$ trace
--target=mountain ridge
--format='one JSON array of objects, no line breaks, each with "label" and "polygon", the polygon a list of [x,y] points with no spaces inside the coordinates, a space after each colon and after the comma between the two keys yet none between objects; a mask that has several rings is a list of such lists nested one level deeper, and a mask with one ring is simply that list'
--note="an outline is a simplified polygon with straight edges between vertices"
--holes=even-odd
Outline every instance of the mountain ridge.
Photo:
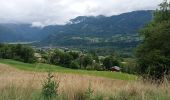
[{"label": "mountain ridge", "polygon": [[137,11],[129,12],[118,15],[109,16],[109,17],[101,15],[97,16],[79,16],[75,18],[70,20],[70,22],[64,25],[52,25],[46,26],[42,28],[32,27],[31,24],[9,24],[11,23],[4,24],[0,23],[0,42],[4,42],[31,41],[35,41],[48,42],[52,41],[53,42],[58,42],[55,40],[76,37],[104,37],[106,38],[112,36],[116,34],[136,34],[139,28],[143,27],[146,23],[150,21],[152,17],[151,11],[149,10],[145,10],[147,11]]},{"label": "mountain ridge", "polygon": [[56,43],[56,45],[64,44],[64,42],[67,42],[62,40],[70,40],[70,38],[75,37],[81,37],[79,38],[87,37],[91,37],[96,38],[94,37],[101,38],[109,38],[115,35],[120,34],[137,34],[138,30],[147,24],[152,18],[152,11],[133,11],[135,12],[126,13],[114,16],[107,17],[105,16],[98,17],[92,16],[80,16],[70,20],[70,23],[67,24],[59,28],[56,28],[55,32],[54,33],[56,34],[52,34],[50,35],[45,39],[41,41],[49,44],[53,44]]}]

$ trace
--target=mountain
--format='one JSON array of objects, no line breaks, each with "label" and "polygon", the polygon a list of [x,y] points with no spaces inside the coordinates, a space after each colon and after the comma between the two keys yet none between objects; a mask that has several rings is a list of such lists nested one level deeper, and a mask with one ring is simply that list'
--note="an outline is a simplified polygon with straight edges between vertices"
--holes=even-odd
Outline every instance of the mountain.
[{"label": "mountain", "polygon": [[[50,35],[47,38],[42,40],[41,43],[51,44],[56,45],[64,45],[62,46],[69,45],[75,45],[78,43],[79,45],[90,44],[88,43],[93,42],[94,38],[96,38],[102,41],[103,40],[104,41],[116,35],[124,35],[129,34],[133,35],[138,33],[139,29],[141,28],[146,24],[152,19],[152,11],[132,11],[134,12],[124,13],[119,15],[113,16],[108,17],[100,15],[101,16],[80,16],[70,20],[70,22],[65,25],[61,26],[58,25],[54,26],[49,26],[44,28],[43,31],[46,31],[46,33],[54,33]],[[50,32],[48,31],[49,29],[50,31]],[[77,42],[78,40],[79,42],[79,43]]]},{"label": "mountain", "polygon": [[38,36],[40,31],[41,31],[41,28],[33,27],[32,28],[31,24],[20,24],[8,23],[6,24],[0,24],[0,34],[1,32],[0,37],[1,37],[0,42],[16,42],[21,41],[19,42],[26,41],[36,41],[41,40],[41,35],[40,37]]},{"label": "mountain", "polygon": [[113,16],[107,17],[102,15],[98,16],[79,16],[75,18],[70,20],[70,22],[65,25],[50,25],[43,28],[33,27],[29,24],[9,24],[11,23],[5,24],[0,24],[0,42],[5,41],[5,42],[12,41],[38,41],[42,40],[41,42],[51,43],[54,42],[61,42],[61,39],[64,43],[63,39],[68,39],[76,37],[84,38],[85,37],[90,37],[107,38],[113,36],[117,34],[136,34],[141,27],[142,27],[151,20],[152,16],[152,11],[133,11],[135,12],[131,12]]},{"label": "mountain", "polygon": [[1,23],[0,26],[0,42],[24,42],[39,41],[43,39],[48,37],[49,35],[54,34],[55,34],[55,33],[59,27],[63,27],[61,25],[49,26],[47,26],[43,28],[38,27],[34,27],[30,24],[26,24],[10,23]]},{"label": "mountain", "polygon": [[50,25],[43,28],[33,27],[29,24],[0,24],[0,42],[23,42],[36,41],[38,42],[31,45],[42,46],[47,46],[49,45],[67,47],[71,48],[92,49],[106,49],[104,48],[111,49],[116,49],[120,51],[123,50],[124,53],[125,49],[127,51],[132,51],[132,47],[133,49],[141,40],[137,34],[140,28],[141,28],[151,21],[152,17],[152,12],[154,11],[147,10],[145,11],[135,11],[112,16],[102,16],[104,15],[96,16],[79,16],[75,18],[70,20],[70,22],[64,25]]},{"label": "mountain", "polygon": [[23,38],[21,35],[19,35],[12,30],[8,29],[10,28],[5,27],[2,25],[0,25],[0,42],[13,42],[17,40],[21,40],[22,42]]}]

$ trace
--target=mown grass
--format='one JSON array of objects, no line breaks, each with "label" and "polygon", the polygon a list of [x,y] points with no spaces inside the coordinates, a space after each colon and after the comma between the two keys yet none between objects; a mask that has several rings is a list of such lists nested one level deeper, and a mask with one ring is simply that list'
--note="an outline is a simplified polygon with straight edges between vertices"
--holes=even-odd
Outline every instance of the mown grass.
[{"label": "mown grass", "polygon": [[95,71],[79,70],[75,70],[59,66],[52,65],[40,63],[30,64],[21,62],[8,59],[0,59],[0,63],[6,64],[16,68],[19,69],[28,71],[32,71],[45,72],[50,70],[50,71],[54,72],[67,73],[78,74],[87,75],[96,76],[110,78],[114,79],[127,80],[136,80],[137,78],[137,76],[123,73],[117,72],[101,71]]}]

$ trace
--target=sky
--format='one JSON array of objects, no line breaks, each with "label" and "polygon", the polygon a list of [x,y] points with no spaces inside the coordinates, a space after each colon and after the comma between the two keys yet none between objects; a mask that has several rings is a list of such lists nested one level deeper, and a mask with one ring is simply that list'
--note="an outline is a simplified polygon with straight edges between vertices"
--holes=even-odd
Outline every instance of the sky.
[{"label": "sky", "polygon": [[116,15],[123,13],[128,12],[139,10],[153,10],[157,8],[158,8],[158,4],[159,4],[164,0],[0,0],[0,23],[30,23],[34,26],[39,26],[43,27],[43,26],[59,24],[64,24],[68,22],[69,20],[74,18],[78,16],[92,16],[103,15],[107,16]]}]

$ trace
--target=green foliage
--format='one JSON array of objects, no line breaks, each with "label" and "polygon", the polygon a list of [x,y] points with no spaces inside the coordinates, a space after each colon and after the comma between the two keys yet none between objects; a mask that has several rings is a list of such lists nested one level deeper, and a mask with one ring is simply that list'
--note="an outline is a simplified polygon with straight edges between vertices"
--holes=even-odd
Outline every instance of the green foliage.
[{"label": "green foliage", "polygon": [[70,65],[73,59],[73,56],[66,52],[63,52],[57,49],[55,50],[54,50],[51,56],[50,61],[52,64],[58,65],[62,65],[66,67],[70,67]]},{"label": "green foliage", "polygon": [[99,58],[96,52],[95,51],[91,51],[88,53],[90,53],[92,57],[95,61],[97,63],[99,63]]},{"label": "green foliage", "polygon": [[80,65],[79,65],[77,61],[72,61],[70,65],[70,68],[74,69],[78,69]]},{"label": "green foliage", "polygon": [[94,96],[94,91],[91,86],[91,84],[90,82],[88,88],[85,93],[88,100],[93,100]]},{"label": "green foliage", "polygon": [[21,61],[27,63],[34,63],[36,60],[34,56],[34,50],[32,48],[18,44],[19,45],[5,45],[1,44],[0,49],[0,58],[9,59],[13,59]]},{"label": "green foliage", "polygon": [[74,59],[80,58],[79,57],[79,53],[77,52],[71,52],[73,51],[69,52],[69,53],[73,58]]},{"label": "green foliage", "polygon": [[108,71],[111,67],[115,66],[119,66],[120,65],[118,60],[113,56],[108,56],[110,57],[106,57],[103,61],[103,64]]},{"label": "green foliage", "polygon": [[[49,60],[50,58],[50,63],[53,64],[57,65],[61,65],[68,68],[77,69],[95,70],[101,71],[106,69],[102,66],[101,67],[101,63],[103,63],[99,58],[95,52],[85,53],[80,52],[66,51],[65,52],[61,50],[57,49],[48,51],[50,53]],[[111,68],[114,65],[119,65],[120,59],[119,57],[112,55],[114,56],[108,56],[109,60],[108,62],[106,58],[105,62],[105,66],[106,64],[107,66],[109,61],[109,64],[111,63]],[[109,66],[108,70],[110,68]],[[43,53],[42,55],[44,55]],[[47,57],[46,55],[45,57]]]},{"label": "green foliage", "polygon": [[169,42],[170,36],[170,5],[166,0],[161,4],[160,5],[160,9],[157,10],[154,15],[153,21],[148,25],[140,32],[144,39],[141,45],[137,48],[137,52],[136,55],[138,60],[139,66],[139,74],[140,74],[144,77],[150,78],[154,80],[158,80],[163,79],[164,75],[165,75],[169,74],[170,68],[170,46],[170,40]]},{"label": "green foliage", "polygon": [[73,59],[73,57],[68,53],[64,53],[61,57],[60,62],[61,64],[67,67],[69,67]]},{"label": "green foliage", "polygon": [[136,60],[132,59],[130,59],[126,60],[126,61],[121,63],[122,70],[121,71],[126,73],[133,74],[137,74],[137,73],[139,69],[138,69]]},{"label": "green foliage", "polygon": [[51,100],[57,96],[58,94],[58,92],[59,82],[57,82],[51,79],[55,78],[54,77],[51,73],[50,71],[48,74],[48,77],[47,78],[42,85],[42,94],[46,100]]},{"label": "green foliage", "polygon": [[82,64],[85,69],[88,65],[92,65],[93,61],[92,57],[90,55],[86,55],[82,57]]},{"label": "green foliage", "polygon": [[95,63],[93,64],[94,70],[100,71],[104,70],[104,67],[102,66],[98,63]]},{"label": "green foliage", "polygon": [[[57,49],[53,51],[52,55],[50,55],[51,59],[50,57],[50,62],[53,64],[58,65],[56,64],[60,64],[60,61],[63,55],[63,52],[62,52]],[[50,50],[49,52],[51,52]]]},{"label": "green foliage", "polygon": [[169,12],[170,8],[170,3],[169,5],[168,0],[164,0],[159,6],[161,7],[155,11],[157,12],[154,13],[154,22],[158,23],[163,21],[167,21],[170,20],[170,10]]}]

